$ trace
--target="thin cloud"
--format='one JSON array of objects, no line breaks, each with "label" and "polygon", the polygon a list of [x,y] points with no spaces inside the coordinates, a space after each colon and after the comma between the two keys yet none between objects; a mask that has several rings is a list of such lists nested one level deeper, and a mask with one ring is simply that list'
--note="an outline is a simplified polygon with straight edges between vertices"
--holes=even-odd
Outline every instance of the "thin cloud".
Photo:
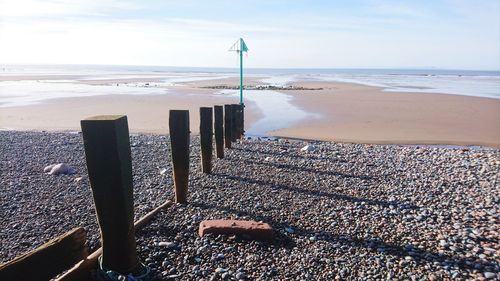
[{"label": "thin cloud", "polygon": [[38,0],[2,0],[0,3],[0,16],[9,18],[18,17],[39,17],[68,16],[110,15],[117,10],[137,10],[141,8],[141,6],[131,1],[117,0],[87,0],[83,1],[61,0],[46,0],[42,1]]},{"label": "thin cloud", "polygon": [[[0,63],[85,63],[108,64],[143,64],[193,66],[235,66],[234,55],[225,51],[236,38],[243,37],[247,40],[251,51],[247,66],[256,67],[411,67],[430,66],[448,68],[500,69],[500,31],[492,21],[494,12],[483,10],[494,8],[496,4],[486,1],[484,5],[468,4],[462,1],[452,4],[421,5],[417,2],[389,5],[381,1],[357,1],[364,3],[358,7],[350,6],[332,10],[333,3],[326,6],[333,12],[326,13],[317,9],[308,9],[303,13],[292,12],[287,14],[230,18],[218,16],[201,17],[187,8],[185,14],[169,17],[165,4],[160,8],[150,1],[138,5],[129,1],[82,1],[78,3],[71,1],[0,0],[0,5],[11,4],[9,9],[0,9],[2,15],[0,25]],[[176,8],[194,5],[194,0],[188,3],[174,3],[169,8]],[[28,10],[19,7],[32,4]],[[257,0],[253,5],[262,5]],[[475,6],[468,11],[465,7]]]}]

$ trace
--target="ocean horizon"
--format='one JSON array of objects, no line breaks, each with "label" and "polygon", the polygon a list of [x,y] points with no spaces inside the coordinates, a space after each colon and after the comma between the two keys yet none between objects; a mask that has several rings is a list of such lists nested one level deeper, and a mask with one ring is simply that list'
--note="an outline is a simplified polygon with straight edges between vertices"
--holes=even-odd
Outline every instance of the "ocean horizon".
[{"label": "ocean horizon", "polygon": [[[237,73],[240,69],[236,67],[206,67],[184,66],[141,65],[133,65],[79,64],[0,64],[1,70],[0,74],[17,73],[30,73],[31,70],[34,73],[40,72],[75,71],[79,72],[86,71],[105,71],[114,72],[118,71],[141,72],[181,72],[212,73]],[[339,68],[259,68],[245,67],[244,72],[248,74],[350,74],[354,73],[359,74],[417,75],[440,75],[463,76],[500,76],[500,70],[462,69],[418,68]]]}]

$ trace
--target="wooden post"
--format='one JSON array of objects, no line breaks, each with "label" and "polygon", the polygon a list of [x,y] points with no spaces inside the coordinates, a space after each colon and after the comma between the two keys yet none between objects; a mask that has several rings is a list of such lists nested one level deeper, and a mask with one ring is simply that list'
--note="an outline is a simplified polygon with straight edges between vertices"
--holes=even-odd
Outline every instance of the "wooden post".
[{"label": "wooden post", "polygon": [[81,121],[82,132],[89,178],[100,228],[103,251],[102,261],[103,267],[124,274],[135,273],[141,269],[136,250],[134,219],[133,188],[132,167],[128,125],[126,116],[96,116]]},{"label": "wooden post", "polygon": [[238,124],[237,120],[238,110],[238,105],[236,104],[231,104],[231,141],[235,143],[238,138],[238,129],[237,131]]},{"label": "wooden post", "polygon": [[171,146],[171,155],[173,166],[173,173],[175,192],[175,203],[187,203],[188,184],[189,174],[189,147],[190,141],[189,118],[189,110],[170,110],[169,123]]},{"label": "wooden post", "polygon": [[239,105],[237,104],[233,104],[233,116],[234,120],[233,129],[234,131],[233,142],[240,138],[239,129]]},{"label": "wooden post", "polygon": [[200,139],[201,151],[202,173],[211,173],[211,164],[213,148],[213,113],[211,107],[200,107]]},{"label": "wooden post", "polygon": [[88,250],[86,246],[86,234],[84,228],[76,228],[58,237],[53,239],[34,250],[16,258],[13,260],[0,265],[0,280],[24,280],[28,281],[35,280],[49,280],[66,270],[81,260],[86,258],[88,254]]},{"label": "wooden post", "polygon": [[236,105],[235,106],[236,110],[235,119],[235,123],[236,139],[241,139],[243,135],[243,112],[243,105],[238,104]]},{"label": "wooden post", "polygon": [[244,138],[245,134],[244,117],[245,106],[243,103],[241,106],[241,118],[240,123],[241,121],[240,125],[241,131],[241,138]]},{"label": "wooden post", "polygon": [[223,123],[224,119],[223,110],[223,106],[214,106],[214,113],[215,117],[214,124],[215,136],[216,150],[216,154],[217,158],[221,159],[224,158],[224,138]]},{"label": "wooden post", "polygon": [[[61,276],[54,280],[57,281],[86,281],[91,280],[91,270],[95,269],[97,265],[98,258],[102,253],[102,247],[101,247],[75,265],[69,270]],[[148,222],[159,212],[165,209],[173,204],[172,200],[167,200],[167,201],[144,216],[134,223],[135,230],[141,229]]]},{"label": "wooden post", "polygon": [[231,124],[232,118],[232,106],[230,105],[224,105],[224,133],[225,147],[229,149],[231,148],[231,141],[232,135],[231,137],[232,131],[232,122]]}]

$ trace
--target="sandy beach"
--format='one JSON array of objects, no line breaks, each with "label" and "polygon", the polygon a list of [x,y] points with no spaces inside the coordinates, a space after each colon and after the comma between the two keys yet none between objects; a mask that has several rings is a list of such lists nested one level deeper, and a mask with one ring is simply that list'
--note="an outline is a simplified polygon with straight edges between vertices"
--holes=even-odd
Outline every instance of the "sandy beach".
[{"label": "sandy beach", "polygon": [[456,95],[417,93],[404,93],[386,92],[379,88],[361,85],[342,83],[299,83],[305,87],[321,87],[325,90],[313,91],[286,91],[294,97],[293,103],[307,111],[319,114],[319,118],[312,120],[305,120],[292,127],[272,132],[272,135],[279,136],[338,141],[343,142],[389,144],[436,144],[500,146],[500,99],[494,99],[462,96]]},{"label": "sandy beach", "polygon": [[[322,90],[291,90],[280,92],[291,97],[290,104],[309,114],[308,118],[292,123],[267,134],[284,137],[359,143],[479,145],[494,147],[500,147],[500,100],[496,99],[440,94],[387,92],[380,88],[355,84],[332,82],[302,82],[298,81],[291,84],[308,88],[322,88]],[[38,104],[22,106],[0,108],[0,129],[64,131],[80,129],[79,121],[89,116],[105,114],[123,114],[128,115],[130,130],[135,133],[167,134],[168,130],[168,110],[173,109],[186,109],[190,111],[191,130],[193,134],[198,134],[199,120],[198,113],[199,107],[239,102],[236,97],[217,94],[221,90],[205,88],[217,86],[236,86],[238,82],[237,77],[180,83],[165,88],[165,94],[137,95],[112,95],[51,99]],[[139,83],[159,81],[155,78],[141,78],[134,80],[129,79],[85,80],[79,82],[91,85],[104,85],[135,82]],[[250,101],[246,101],[246,124],[247,128],[262,117],[261,109]],[[250,77],[245,80],[246,85],[258,85],[263,77]]]},{"label": "sandy beach", "polygon": [[[224,96],[212,95],[213,90],[201,89],[180,89],[161,95],[126,95],[122,96],[110,95],[87,97],[65,98],[50,100],[45,103],[27,106],[0,108],[0,128],[23,130],[70,131],[80,131],[80,120],[91,116],[107,114],[120,114],[127,115],[130,131],[134,133],[168,134],[168,123],[169,109],[184,109],[190,111],[190,126],[193,134],[197,134],[199,130],[199,108],[202,107],[235,103],[234,99],[229,99]],[[258,110],[248,110],[245,117],[248,123],[254,122],[259,115]]]}]

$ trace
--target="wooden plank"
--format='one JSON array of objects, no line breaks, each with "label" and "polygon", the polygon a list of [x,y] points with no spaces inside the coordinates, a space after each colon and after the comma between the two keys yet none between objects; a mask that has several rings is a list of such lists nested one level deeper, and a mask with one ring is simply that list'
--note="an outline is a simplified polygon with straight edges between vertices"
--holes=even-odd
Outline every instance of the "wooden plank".
[{"label": "wooden plank", "polygon": [[212,166],[213,142],[213,113],[211,107],[200,107],[200,134],[201,156],[202,172],[210,174]]},{"label": "wooden plank", "polygon": [[103,247],[102,263],[105,268],[124,274],[135,273],[140,269],[140,264],[136,250],[135,231],[133,221],[134,216],[132,166],[127,116],[97,116],[82,120],[81,123],[89,180],[92,191],[97,216],[101,232],[101,239]]},{"label": "wooden plank", "polygon": [[216,150],[216,154],[217,158],[221,159],[224,158],[224,136],[223,125],[224,119],[223,110],[223,106],[214,106],[214,118],[215,116],[214,124],[215,136]]},{"label": "wooden plank", "polygon": [[[98,257],[102,255],[102,247],[101,247],[84,259],[80,261],[76,264],[69,270],[61,276],[54,281],[85,281],[90,280],[91,276],[90,277],[91,270],[97,268]],[[168,199],[167,201],[144,216],[134,223],[134,226],[136,230],[140,229],[148,223],[156,214],[172,205],[173,201]]]},{"label": "wooden plank", "polygon": [[134,225],[136,229],[137,230],[141,228],[147,224],[158,212],[165,209],[173,204],[173,201],[171,200],[167,200],[166,202],[151,211],[134,223]]},{"label": "wooden plank", "polygon": [[173,173],[175,193],[175,203],[187,203],[189,172],[189,146],[190,142],[189,119],[189,110],[170,110],[169,123],[171,146],[171,155],[173,166]]},{"label": "wooden plank", "polygon": [[224,105],[224,135],[225,147],[229,149],[231,148],[231,144],[232,134],[231,136],[232,130],[232,122],[231,124],[232,118],[232,106],[230,105]]},{"label": "wooden plank", "polygon": [[90,272],[98,267],[98,259],[102,254],[102,247],[95,251],[90,255],[76,264],[75,266],[61,276],[54,280],[57,281],[86,281],[93,280]]},{"label": "wooden plank", "polygon": [[48,280],[56,276],[73,265],[77,262],[87,257],[88,251],[86,244],[86,231],[82,228],[75,228],[58,237],[53,239],[32,251],[31,251],[8,262],[0,265],[0,280],[24,280],[28,281],[35,280]]}]

